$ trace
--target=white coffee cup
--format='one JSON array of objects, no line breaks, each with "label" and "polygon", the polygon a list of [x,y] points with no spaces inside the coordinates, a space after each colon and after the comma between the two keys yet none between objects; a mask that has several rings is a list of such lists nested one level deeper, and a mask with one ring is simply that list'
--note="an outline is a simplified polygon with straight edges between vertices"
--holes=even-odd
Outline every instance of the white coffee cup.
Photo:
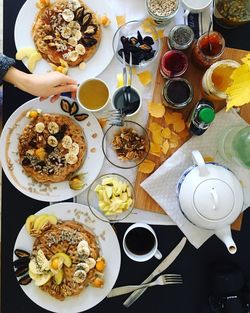
[{"label": "white coffee cup", "polygon": [[[157,259],[161,259],[162,258],[162,254],[161,253],[158,249],[158,241],[155,233],[151,226],[147,224],[143,223],[135,223],[130,226],[126,231],[123,238],[123,247],[124,251],[128,257],[135,261],[139,262],[143,262],[148,260],[152,258],[153,256],[157,258]],[[132,244],[136,245],[138,242],[139,244],[138,239],[140,236],[138,236],[138,231],[142,231],[143,232],[143,230],[147,232],[143,238],[144,240],[145,246],[145,248],[147,244],[146,239],[150,239],[150,241],[152,241],[145,251],[144,253],[140,250],[140,254],[136,253],[143,247],[138,247],[138,251],[135,251],[132,246],[131,248],[131,243],[132,237],[128,237],[132,235],[136,237],[134,238],[137,239],[137,243],[133,242]],[[142,236],[144,234],[142,233],[141,233]],[[136,230],[137,232],[134,231]],[[130,238],[130,243],[129,241]]]},{"label": "white coffee cup", "polygon": [[185,17],[191,12],[195,13],[199,13],[203,11],[204,10],[209,7],[212,2],[212,0],[182,0],[183,6],[185,8],[184,17]]}]

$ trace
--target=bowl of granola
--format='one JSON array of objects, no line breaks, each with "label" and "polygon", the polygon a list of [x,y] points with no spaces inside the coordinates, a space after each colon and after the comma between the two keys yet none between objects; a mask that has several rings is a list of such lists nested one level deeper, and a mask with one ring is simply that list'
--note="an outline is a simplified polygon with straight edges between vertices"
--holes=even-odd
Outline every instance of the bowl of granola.
[{"label": "bowl of granola", "polygon": [[143,162],[146,158],[149,152],[150,146],[150,142],[148,134],[144,127],[133,121],[128,121],[127,119],[122,127],[114,125],[110,126],[105,133],[103,138],[102,143],[103,152],[107,160],[113,165],[119,168],[127,169],[136,167]]}]

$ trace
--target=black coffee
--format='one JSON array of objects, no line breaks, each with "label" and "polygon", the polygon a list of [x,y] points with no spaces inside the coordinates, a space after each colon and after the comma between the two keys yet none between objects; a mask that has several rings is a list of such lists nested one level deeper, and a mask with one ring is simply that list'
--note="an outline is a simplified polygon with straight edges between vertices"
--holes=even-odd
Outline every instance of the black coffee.
[{"label": "black coffee", "polygon": [[139,107],[140,103],[140,99],[138,93],[132,88],[130,89],[131,95],[130,100],[131,101],[126,103],[124,95],[125,87],[118,91],[114,99],[114,104],[115,108],[122,111],[125,115],[134,113]]},{"label": "black coffee", "polygon": [[142,255],[146,254],[152,250],[154,246],[155,242],[155,238],[153,234],[147,229],[142,227],[138,227],[133,229],[126,235],[125,241],[127,248],[133,253],[138,255]]}]

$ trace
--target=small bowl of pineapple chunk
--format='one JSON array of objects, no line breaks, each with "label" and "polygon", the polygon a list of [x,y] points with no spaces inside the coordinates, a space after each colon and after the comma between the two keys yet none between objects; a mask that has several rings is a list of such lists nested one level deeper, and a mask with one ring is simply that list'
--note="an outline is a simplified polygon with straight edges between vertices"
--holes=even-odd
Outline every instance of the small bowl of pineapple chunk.
[{"label": "small bowl of pineapple chunk", "polygon": [[132,211],[134,206],[135,198],[134,188],[128,179],[119,174],[112,173],[100,176],[92,183],[88,190],[87,199],[88,205],[90,209],[95,216],[103,221],[108,222],[115,222],[120,221],[126,218]]}]

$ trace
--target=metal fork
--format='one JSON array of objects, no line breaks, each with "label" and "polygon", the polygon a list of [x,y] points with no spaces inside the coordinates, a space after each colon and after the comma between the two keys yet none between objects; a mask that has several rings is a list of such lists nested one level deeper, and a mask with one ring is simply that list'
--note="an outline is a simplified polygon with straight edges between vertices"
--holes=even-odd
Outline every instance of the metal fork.
[{"label": "metal fork", "polygon": [[124,124],[124,120],[125,116],[120,110],[112,109],[113,110],[108,110],[104,112],[101,116],[101,117],[106,119],[109,123],[110,125],[123,126]]},{"label": "metal fork", "polygon": [[111,292],[106,296],[109,298],[114,297],[120,295],[126,294],[142,288],[149,287],[157,285],[179,284],[181,284],[183,283],[182,276],[178,274],[165,274],[160,276],[153,282],[147,284],[135,285],[131,285],[120,287],[115,288],[111,290]]}]

